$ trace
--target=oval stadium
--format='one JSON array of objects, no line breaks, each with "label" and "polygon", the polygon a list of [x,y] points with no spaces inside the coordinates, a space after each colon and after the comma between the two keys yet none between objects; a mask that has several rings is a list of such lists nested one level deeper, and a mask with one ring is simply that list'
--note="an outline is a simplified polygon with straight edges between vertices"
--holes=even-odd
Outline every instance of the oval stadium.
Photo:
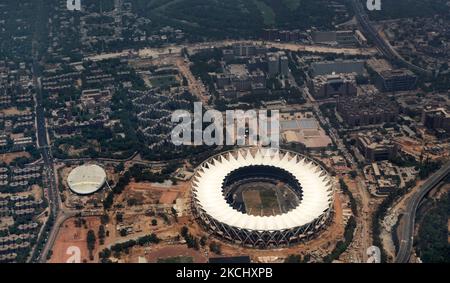
[{"label": "oval stadium", "polygon": [[245,148],[222,153],[207,160],[198,167],[192,182],[192,207],[194,215],[202,226],[208,231],[226,241],[247,247],[260,248],[280,248],[311,239],[316,236],[318,231],[322,230],[329,221],[332,211],[334,192],[332,182],[327,172],[322,167],[312,160],[297,153],[281,150],[258,148]]},{"label": "oval stadium", "polygon": [[102,188],[106,181],[106,174],[104,169],[97,165],[85,165],[74,168],[70,173],[67,179],[68,184],[70,189],[75,193],[81,195],[88,195],[94,193]]}]

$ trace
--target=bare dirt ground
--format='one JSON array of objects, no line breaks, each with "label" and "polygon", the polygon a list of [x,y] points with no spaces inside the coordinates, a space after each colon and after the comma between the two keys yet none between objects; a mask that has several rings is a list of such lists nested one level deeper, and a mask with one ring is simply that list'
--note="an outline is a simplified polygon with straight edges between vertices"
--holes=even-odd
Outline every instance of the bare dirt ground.
[{"label": "bare dirt ground", "polygon": [[[397,139],[398,142],[401,146],[404,151],[415,156],[419,156],[424,152],[425,148],[425,144],[422,144],[417,141],[410,138],[404,137]],[[443,153],[439,154],[433,154],[429,152],[427,152],[427,157],[432,159],[434,160],[443,158],[449,156],[449,153],[444,151]],[[430,143],[426,145],[428,146],[432,145],[435,143],[431,142]],[[434,137],[430,137],[429,141],[431,139]]]},{"label": "bare dirt ground", "polygon": [[448,242],[450,245],[450,217],[448,220]]},{"label": "bare dirt ground", "polygon": [[354,180],[345,176],[344,180],[357,203],[359,209],[358,214],[355,218],[357,225],[352,242],[347,250],[341,255],[340,259],[342,259],[346,262],[367,262],[367,256],[366,252],[368,247],[372,244],[371,227],[371,220],[370,215],[372,214],[375,207],[371,205],[371,199],[366,187],[365,186],[363,181],[359,178]]},{"label": "bare dirt ground", "polygon": [[34,200],[39,200],[43,198],[43,191],[41,187],[37,185],[33,185],[31,189],[31,192],[33,196],[36,199]]},{"label": "bare dirt ground", "polygon": [[360,48],[337,48],[324,46],[312,45],[295,44],[285,43],[269,43],[268,46],[286,50],[295,51],[305,51],[309,52],[328,53],[348,54],[355,55],[373,55],[377,53],[376,49],[372,48],[368,48],[364,49]]},{"label": "bare dirt ground", "polygon": [[172,257],[176,257],[180,256],[187,257],[193,257],[193,262],[198,263],[206,263],[208,259],[203,252],[190,249],[185,245],[171,245],[169,246],[159,246],[153,247],[149,250],[145,256],[148,262],[152,263],[156,263],[160,259],[164,259]]},{"label": "bare dirt ground", "polygon": [[380,234],[383,243],[383,247],[389,258],[395,258],[395,248],[394,244],[392,240],[392,237],[390,233],[384,229],[382,229],[381,234],[381,236]]},{"label": "bare dirt ground", "polygon": [[[329,225],[313,239],[305,243],[284,249],[260,250],[245,248],[232,244],[228,244],[210,234],[209,231],[205,231],[191,216],[179,217],[177,221],[172,220],[170,225],[166,225],[161,218],[139,215],[143,213],[136,210],[132,207],[126,207],[123,211],[124,214],[123,225],[132,225],[135,233],[125,237],[121,237],[115,229],[115,216],[110,214],[110,218],[113,223],[108,224],[111,232],[110,237],[106,238],[105,246],[98,247],[98,251],[112,244],[152,233],[156,233],[161,239],[165,239],[161,244],[144,247],[135,247],[131,249],[129,254],[123,254],[120,261],[133,263],[139,261],[139,257],[145,257],[148,262],[157,262],[159,258],[178,257],[192,257],[194,262],[206,262],[208,257],[216,256],[209,251],[209,243],[213,241],[221,244],[222,250],[221,256],[230,256],[249,255],[254,261],[261,262],[279,262],[284,260],[289,254],[314,254],[319,260],[333,249],[338,241],[342,240],[344,231],[345,221],[343,214],[343,206],[341,202],[341,197],[336,192],[334,207],[334,212]],[[170,194],[163,197],[163,193],[170,193],[175,192],[186,197],[189,192],[189,182],[180,182],[178,185],[168,186],[146,183],[132,183],[126,189],[116,202],[117,204],[127,193],[154,194],[158,190],[160,193],[155,200],[161,200],[165,198],[168,202]],[[207,245],[198,251],[192,249],[188,249],[185,244],[174,244],[171,240],[179,234],[183,226],[189,227],[189,232],[199,239],[203,236],[207,237],[208,241]],[[155,227],[150,225],[151,220],[156,218],[159,224]],[[137,232],[138,229],[143,231]]]},{"label": "bare dirt ground", "polygon": [[131,182],[126,188],[122,194],[117,199],[116,203],[126,202],[127,199],[133,198],[138,200],[143,203],[148,204],[173,204],[176,199],[187,192],[189,187],[189,183],[185,182],[181,182],[176,185],[172,185],[166,186],[161,184],[147,183],[143,182],[141,183]]},{"label": "bare dirt ground", "polygon": [[276,259],[281,259],[281,261],[289,255],[294,254],[315,254],[321,256],[319,257],[325,256],[334,248],[337,242],[343,238],[344,228],[342,206],[340,199],[336,193],[335,197],[333,218],[329,226],[314,238],[309,241],[294,246],[289,248],[264,250],[260,250],[242,247],[237,245],[225,243],[212,235],[210,235],[205,231],[192,219],[191,219],[185,223],[191,233],[199,237],[206,235],[209,239],[221,244],[222,248],[222,256],[230,256],[249,255],[254,261],[258,261],[262,258],[271,258],[276,261]]},{"label": "bare dirt ground", "polygon": [[175,202],[178,197],[179,193],[178,192],[170,191],[168,192],[166,192],[162,193],[160,200],[159,198],[159,203],[164,204],[173,204]]},{"label": "bare dirt ground", "polygon": [[74,218],[69,219],[62,225],[52,250],[52,256],[49,262],[52,263],[69,263],[98,262],[98,238],[97,241],[96,247],[93,252],[94,260],[90,262],[86,239],[88,231],[91,229],[97,234],[98,229],[100,225],[100,221],[98,217],[89,217],[84,219],[86,220],[86,227],[82,226],[81,228],[76,227],[75,224],[76,219]]},{"label": "bare dirt ground", "polygon": [[189,90],[200,99],[200,101],[207,105],[209,99],[206,93],[203,83],[195,78],[190,70],[189,65],[185,62],[183,58],[179,58],[176,62],[178,68],[182,75],[186,78],[188,82]]},{"label": "bare dirt ground", "polygon": [[134,182],[132,182],[126,187],[130,189],[130,190],[137,191],[144,191],[159,190],[166,191],[170,190],[171,191],[181,192],[185,190],[185,183],[180,183],[176,185],[165,186],[161,184],[148,183],[142,182],[138,183]]},{"label": "bare dirt ground", "polygon": [[3,115],[8,116],[19,115],[25,113],[30,112],[30,109],[28,108],[24,110],[19,110],[19,109],[15,107],[11,107],[11,108],[4,109],[0,111],[0,113],[5,114]]},{"label": "bare dirt ground", "polygon": [[0,161],[5,163],[9,165],[15,159],[20,157],[24,157],[29,158],[30,156],[30,154],[26,152],[13,152],[15,153],[11,153],[1,154],[0,157]]},{"label": "bare dirt ground", "polygon": [[262,208],[262,203],[259,191],[255,190],[250,190],[242,193],[243,200],[245,204],[246,209],[249,214],[258,216],[261,212]]}]

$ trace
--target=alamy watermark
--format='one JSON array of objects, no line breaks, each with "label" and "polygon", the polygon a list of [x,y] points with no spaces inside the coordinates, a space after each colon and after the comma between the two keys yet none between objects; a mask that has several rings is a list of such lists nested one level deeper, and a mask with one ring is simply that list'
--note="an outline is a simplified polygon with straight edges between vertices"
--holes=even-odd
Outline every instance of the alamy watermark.
[{"label": "alamy watermark", "polygon": [[380,11],[381,9],[381,0],[367,0],[367,5],[366,5],[368,10],[373,11],[375,10]]},{"label": "alamy watermark", "polygon": [[368,248],[366,252],[368,257],[367,263],[381,263],[381,251],[379,247],[376,246],[372,246]]},{"label": "alamy watermark", "polygon": [[201,102],[196,102],[194,105],[194,110],[193,114],[186,110],[177,110],[172,115],[171,121],[179,124],[172,130],[171,137],[172,143],[177,146],[184,145],[206,145],[211,146],[215,145],[220,146],[227,145],[232,146],[236,145],[241,146],[265,146],[273,148],[278,148],[280,143],[280,122],[278,110],[258,110],[249,110],[245,111],[241,110],[228,110],[224,114],[217,110],[211,110],[203,111],[203,106]]},{"label": "alamy watermark", "polygon": [[[67,0],[67,9],[71,11],[81,11],[81,0]],[[367,0],[367,9],[371,11],[378,10],[378,11],[381,10],[381,0]]]},{"label": "alamy watermark", "polygon": [[67,9],[70,11],[81,11],[81,0],[67,0]]}]

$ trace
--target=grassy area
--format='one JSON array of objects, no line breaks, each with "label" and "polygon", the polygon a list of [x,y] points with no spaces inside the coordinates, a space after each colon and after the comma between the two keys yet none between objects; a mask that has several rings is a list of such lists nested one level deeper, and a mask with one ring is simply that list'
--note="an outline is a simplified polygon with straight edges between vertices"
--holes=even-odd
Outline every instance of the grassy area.
[{"label": "grassy area", "polygon": [[333,9],[329,7],[329,0],[229,0],[225,1],[215,0],[130,0],[133,8],[140,16],[147,17],[153,21],[152,29],[157,30],[167,25],[184,30],[190,38],[206,37],[215,38],[253,36],[260,34],[262,29],[268,27],[291,29],[300,29],[315,26],[319,28],[331,28],[336,14]]},{"label": "grassy area", "polygon": [[[450,6],[447,5],[447,0],[382,0],[382,7],[381,11],[373,11],[369,12],[370,19],[380,20],[401,18],[418,17],[427,17],[432,16],[436,14],[447,15],[450,13]],[[363,0],[364,4],[367,1]]]},{"label": "grassy area", "polygon": [[254,0],[255,4],[258,8],[262,15],[264,20],[264,24],[267,25],[271,25],[275,24],[275,18],[276,16],[272,8],[265,3],[261,1],[257,0]]},{"label": "grassy area", "polygon": [[160,263],[193,263],[193,258],[188,256],[179,256],[175,257],[171,257],[162,259],[163,258],[158,259],[157,262]]},{"label": "grassy area", "polygon": [[159,76],[150,78],[150,83],[151,83],[153,87],[168,87],[173,86],[179,84],[179,83],[176,78],[176,76],[170,75],[168,76]]},{"label": "grassy area", "polygon": [[448,263],[450,260],[450,244],[448,241],[449,232],[448,227],[450,216],[450,191],[440,200],[435,203],[434,208],[427,213],[421,224],[416,242],[418,253],[422,261],[426,263]]},{"label": "grassy area", "polygon": [[273,211],[271,210],[279,211],[279,206],[277,196],[275,192],[271,189],[262,189],[260,192],[261,204],[265,211]]},{"label": "grassy area", "polygon": [[282,0],[283,4],[291,10],[295,10],[300,6],[301,2],[301,0]]}]

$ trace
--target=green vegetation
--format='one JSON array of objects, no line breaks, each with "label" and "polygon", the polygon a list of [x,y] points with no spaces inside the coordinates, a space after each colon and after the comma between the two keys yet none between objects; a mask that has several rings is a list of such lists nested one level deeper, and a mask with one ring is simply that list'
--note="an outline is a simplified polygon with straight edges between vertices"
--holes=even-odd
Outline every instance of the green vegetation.
[{"label": "green vegetation", "polygon": [[100,13],[105,12],[109,12],[113,10],[114,10],[114,0],[84,0],[83,6],[84,5],[89,6],[89,9],[93,12]]},{"label": "green vegetation", "polygon": [[87,234],[87,245],[89,252],[90,259],[93,260],[93,256],[92,251],[94,250],[96,242],[96,238],[95,233],[93,230],[89,230]]},{"label": "green vegetation", "polygon": [[132,0],[133,9],[141,16],[147,17],[154,22],[149,29],[156,30],[168,25],[177,28],[184,30],[191,40],[202,39],[206,37],[219,39],[229,37],[236,38],[241,37],[256,36],[260,34],[263,28],[272,27],[290,29],[303,29],[313,26],[327,28],[331,28],[337,16],[329,5],[329,1],[321,0],[245,0],[172,0],[162,1]]},{"label": "green vegetation", "polygon": [[256,0],[254,0],[255,4],[258,8],[261,13],[262,17],[263,16],[265,26],[266,25],[271,25],[275,24],[275,14],[271,7],[262,1]]},{"label": "green vegetation", "polygon": [[157,263],[193,263],[193,258],[188,256],[176,256],[178,257],[161,258],[157,260]]},{"label": "green vegetation", "polygon": [[330,263],[334,260],[338,259],[340,255],[346,251],[348,247],[351,243],[353,239],[354,232],[356,228],[356,222],[354,217],[352,216],[349,220],[345,228],[344,239],[344,241],[339,241],[336,245],[336,246],[333,250],[328,256],[324,257],[323,261],[326,263]]},{"label": "green vegetation", "polygon": [[25,0],[21,1],[9,0],[5,0],[1,2],[0,16],[1,14],[0,29],[0,60],[7,58],[12,60],[21,62],[30,61],[32,56],[33,36],[41,40],[34,45],[41,50],[47,42],[47,25],[45,24],[48,18],[48,14],[50,2],[41,0]]},{"label": "green vegetation", "polygon": [[358,215],[356,202],[348,187],[342,178],[340,181],[340,185],[343,192],[348,196],[350,200],[350,204],[353,216],[349,219],[347,224],[345,228],[344,237],[344,241],[339,241],[336,245],[332,252],[323,259],[324,263],[330,263],[334,260],[338,259],[342,253],[344,253],[353,240],[354,233],[356,228],[356,221],[354,216]]},{"label": "green vegetation", "polygon": [[128,253],[131,248],[137,245],[141,246],[145,246],[151,244],[156,244],[160,242],[160,239],[155,235],[157,234],[149,234],[151,235],[144,236],[136,240],[130,240],[123,243],[119,243],[112,246],[111,245],[111,249],[105,249],[99,253],[99,256],[102,262],[107,262],[107,257],[108,259],[111,255],[111,251],[114,252],[114,256],[118,256],[123,252],[124,252]]},{"label": "green vegetation", "polygon": [[221,245],[219,243],[215,242],[211,242],[209,246],[210,251],[218,255],[221,255],[222,251],[221,249]]},{"label": "green vegetation", "polygon": [[401,167],[415,167],[416,170],[418,170],[420,179],[424,180],[425,179],[429,177],[429,176],[440,168],[443,162],[437,161],[426,160],[422,162],[418,162],[414,157],[404,155],[406,156],[397,156],[393,158],[390,160],[393,164],[398,166]]},{"label": "green vegetation", "polygon": [[100,225],[99,228],[98,234],[99,242],[100,245],[103,245],[104,243],[105,238],[106,234],[105,226],[104,225]]},{"label": "green vegetation", "polygon": [[356,201],[353,196],[344,180],[340,178],[339,183],[341,188],[344,193],[349,197],[350,203],[350,207],[353,214],[353,215],[357,216],[358,214],[358,210]]},{"label": "green vegetation", "polygon": [[151,83],[153,87],[157,87],[164,88],[170,87],[179,86],[179,82],[177,81],[176,76],[172,75],[168,75],[166,76],[162,76],[152,77],[150,80]]},{"label": "green vegetation", "polygon": [[449,232],[448,227],[450,216],[450,191],[442,199],[435,203],[434,208],[428,212],[425,216],[419,229],[418,236],[416,240],[416,245],[419,256],[424,263],[446,263],[450,262],[450,243],[448,242]]},{"label": "green vegetation", "polygon": [[374,246],[380,247],[381,253],[381,262],[387,262],[388,258],[383,248],[383,243],[380,236],[381,234],[381,223],[380,225],[381,220],[385,218],[388,210],[392,205],[396,201],[401,197],[406,194],[409,190],[411,188],[415,185],[414,180],[406,185],[403,189],[399,189],[393,192],[386,197],[380,205],[373,216],[372,221],[372,228],[373,242]]},{"label": "green vegetation", "polygon": [[403,215],[400,215],[397,220],[397,221],[392,228],[391,233],[392,240],[394,245],[396,255],[399,250],[400,246],[400,240],[398,236],[398,229],[400,224],[403,217]]},{"label": "green vegetation", "polygon": [[278,199],[276,194],[274,190],[273,189],[269,189],[263,188],[259,190],[259,194],[261,199],[261,209],[268,210],[276,209],[279,208]]},{"label": "green vegetation", "polygon": [[282,0],[282,1],[286,7],[287,7],[291,10],[296,10],[300,5],[302,1],[300,0]]},{"label": "green vegetation", "polygon": [[[394,19],[398,18],[419,17],[429,17],[438,14],[445,15],[449,15],[450,11],[450,6],[447,5],[447,0],[382,0],[382,11],[372,11],[368,13],[371,19],[377,20]],[[365,4],[366,0],[362,0]]]},{"label": "green vegetation", "polygon": [[440,168],[442,164],[439,162],[434,162],[428,161],[416,167],[419,169],[419,177],[423,180],[429,177],[432,173],[436,171]]},{"label": "green vegetation", "polygon": [[[109,193],[103,202],[104,209],[109,210],[113,203],[115,195],[120,195],[128,184],[130,183],[131,179],[133,179],[137,182],[159,182],[161,183],[171,178],[171,174],[178,168],[178,163],[171,162],[159,173],[154,173],[149,170],[146,166],[137,164],[132,167],[120,177],[117,183]],[[132,200],[128,205],[135,205]],[[119,213],[116,217],[119,217]]]},{"label": "green vegetation", "polygon": [[[86,70],[80,75],[83,81],[83,85],[87,88],[102,88],[102,85],[97,83],[88,83],[86,78],[95,74],[95,72],[100,70],[113,77],[117,87],[113,94],[111,101],[111,114],[110,119],[121,121],[112,128],[97,125],[82,129],[79,133],[70,137],[56,139],[54,143],[53,152],[55,157],[62,159],[82,157],[88,157],[95,158],[102,157],[127,158],[142,147],[137,136],[137,121],[136,117],[128,90],[122,87],[122,83],[126,81],[130,81],[134,90],[141,90],[145,89],[145,83],[130,67],[116,59],[112,59],[99,62],[93,62],[87,61],[82,64]],[[48,93],[44,92],[44,107],[48,109],[56,109],[65,108],[66,103],[73,101],[78,101],[81,95],[81,91],[73,87],[59,93],[57,97],[53,97]],[[92,119],[98,119],[99,114],[93,114],[81,107],[71,106],[70,109],[73,120],[81,123],[86,122]],[[76,151],[71,152],[71,148]],[[49,115],[50,111],[46,113]]]},{"label": "green vegetation", "polygon": [[185,225],[181,230],[180,234],[184,239],[186,242],[188,248],[193,248],[191,249],[199,250],[199,241],[196,237],[189,233],[189,231],[187,227]]},{"label": "green vegetation", "polygon": [[307,255],[303,257],[301,255],[297,255],[291,254],[293,255],[289,255],[285,260],[284,263],[308,263],[310,259],[310,257],[311,256]]}]

